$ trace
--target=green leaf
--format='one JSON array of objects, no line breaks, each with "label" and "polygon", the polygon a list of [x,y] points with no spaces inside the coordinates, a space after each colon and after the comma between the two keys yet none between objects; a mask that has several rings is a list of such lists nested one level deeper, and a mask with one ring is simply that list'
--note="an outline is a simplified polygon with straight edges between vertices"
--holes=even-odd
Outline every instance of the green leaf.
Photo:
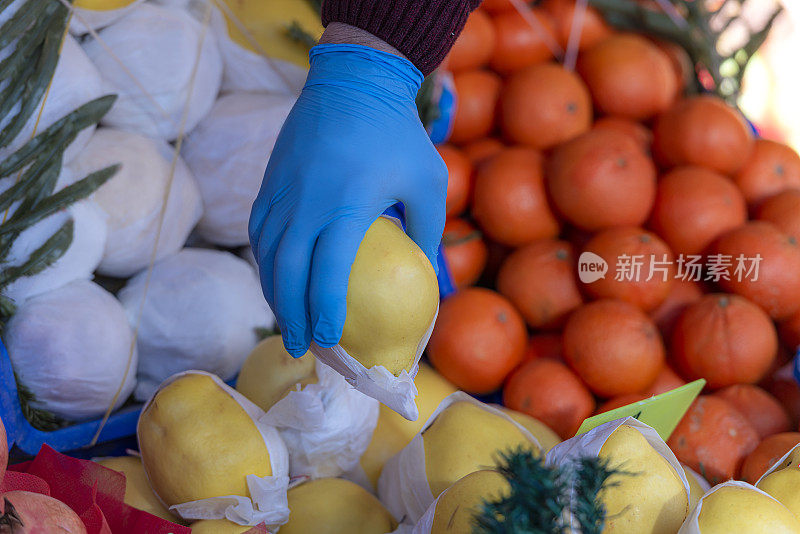
[{"label": "green leaf", "polygon": [[53,431],[70,425],[71,423],[63,419],[48,411],[32,406],[36,399],[32,392],[21,382],[16,372],[14,374],[17,385],[17,390],[20,403],[23,414],[32,425],[39,430],[46,431]]},{"label": "green leaf", "polygon": [[19,231],[58,211],[64,207],[88,196],[114,175],[119,168],[119,165],[114,165],[92,173],[83,179],[68,186],[37,204],[35,209],[18,217],[19,209],[10,220],[0,226],[0,236],[13,231]]},{"label": "green leaf", "polygon": [[0,163],[0,177],[6,176],[23,168],[29,163],[29,159],[54,141],[55,137],[61,134],[61,130],[67,128],[69,143],[84,129],[97,123],[111,107],[116,99],[116,95],[107,95],[91,101],[77,108],[54,123],[45,130],[37,135]]},{"label": "green leaf", "polygon": [[58,260],[67,250],[72,242],[74,230],[74,221],[71,219],[66,222],[42,245],[30,254],[27,260],[19,266],[4,267],[0,273],[0,287],[7,285],[21,277],[30,276],[37,274]]}]

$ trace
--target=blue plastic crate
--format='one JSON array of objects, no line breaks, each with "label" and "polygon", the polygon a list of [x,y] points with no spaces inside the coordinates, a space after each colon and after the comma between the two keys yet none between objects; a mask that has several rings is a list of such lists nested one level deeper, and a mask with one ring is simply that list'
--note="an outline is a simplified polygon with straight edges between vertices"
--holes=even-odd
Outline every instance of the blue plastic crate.
[{"label": "blue plastic crate", "polygon": [[[4,386],[0,394],[0,414],[8,436],[9,445],[15,445],[21,452],[31,455],[36,454],[45,442],[58,451],[66,451],[88,447],[100,426],[100,419],[76,424],[68,427],[48,432],[35,429],[23,415],[19,401],[15,379],[7,350],[0,339],[0,377]],[[134,434],[140,411],[140,406],[122,408],[110,417],[99,436],[98,442],[107,442]]]}]

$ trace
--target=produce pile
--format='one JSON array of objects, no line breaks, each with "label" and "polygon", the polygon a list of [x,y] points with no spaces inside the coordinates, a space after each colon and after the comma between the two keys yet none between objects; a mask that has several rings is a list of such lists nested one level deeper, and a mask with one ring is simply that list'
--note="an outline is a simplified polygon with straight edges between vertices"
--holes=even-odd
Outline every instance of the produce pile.
[{"label": "produce pile", "polygon": [[[273,143],[304,79],[304,52],[322,31],[311,1],[76,0],[73,12],[50,0],[14,0],[0,14],[0,55],[27,46],[51,62],[52,74],[0,59],[0,95],[19,98],[19,108],[0,105],[0,243],[8,245],[0,254],[0,323],[28,418],[45,430],[103,417],[126,404],[144,403],[136,431],[139,451],[51,472],[51,482],[36,481],[44,465],[68,465],[47,448],[31,463],[6,469],[9,448],[0,422],[0,532],[159,533],[498,533],[505,532],[661,533],[800,532],[800,390],[789,363],[800,342],[800,159],[787,145],[755,137],[749,124],[727,100],[721,78],[717,93],[695,94],[697,50],[612,28],[594,6],[582,14],[572,0],[542,0],[523,16],[510,0],[488,0],[472,15],[442,69],[451,74],[458,101],[448,143],[437,147],[449,170],[444,256],[458,290],[440,303],[436,274],[424,255],[392,219],[381,218],[368,229],[351,270],[344,333],[338,346],[291,358],[276,332],[247,243],[247,218]],[[668,391],[701,377],[708,385],[667,440],[636,418],[617,419],[575,436],[585,418]],[[291,33],[249,33],[241,22],[292,25]],[[121,505],[103,492],[113,478]]]},{"label": "produce pile", "polygon": [[571,438],[586,417],[662,393],[694,379],[705,378],[707,387],[667,442],[680,460],[715,484],[735,477],[754,483],[768,464],[799,441],[800,393],[789,364],[800,343],[800,158],[788,145],[755,136],[743,116],[716,93],[690,94],[696,78],[688,54],[670,43],[612,29],[594,7],[586,12],[574,71],[554,59],[552,48],[568,49],[574,6],[562,0],[545,0],[530,11],[539,23],[531,25],[507,1],[488,1],[470,17],[445,66],[452,71],[458,102],[449,143],[438,148],[450,171],[444,253],[459,292],[444,300],[427,352],[431,363],[447,379],[464,391],[485,396],[502,388],[503,404],[543,421],[563,439]]}]

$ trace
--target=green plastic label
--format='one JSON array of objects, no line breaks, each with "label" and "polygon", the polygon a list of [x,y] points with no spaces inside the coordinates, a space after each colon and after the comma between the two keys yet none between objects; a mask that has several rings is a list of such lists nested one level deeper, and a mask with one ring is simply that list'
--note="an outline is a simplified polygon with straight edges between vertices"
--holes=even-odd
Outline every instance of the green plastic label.
[{"label": "green plastic label", "polygon": [[583,434],[605,423],[630,416],[635,418],[655,429],[665,442],[668,439],[692,403],[700,393],[706,384],[705,379],[700,379],[667,392],[588,418],[582,423],[576,435]]}]

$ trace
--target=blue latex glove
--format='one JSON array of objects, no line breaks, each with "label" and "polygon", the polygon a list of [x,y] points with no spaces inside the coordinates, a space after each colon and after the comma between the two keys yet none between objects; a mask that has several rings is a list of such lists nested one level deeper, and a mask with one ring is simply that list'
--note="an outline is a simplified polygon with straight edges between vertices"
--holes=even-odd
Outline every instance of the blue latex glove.
[{"label": "blue latex glove", "polygon": [[259,267],[263,291],[280,327],[286,349],[294,358],[304,355],[312,340],[322,347],[335,346],[341,338],[346,312],[346,295],[350,269],[366,230],[385,209],[401,201],[405,207],[407,231],[435,266],[444,223],[447,170],[418,118],[415,97],[423,79],[422,73],[404,58],[363,46],[344,44],[327,44],[315,46],[310,53],[311,66],[305,87],[283,126],[272,153],[258,197],[253,204],[248,232]]}]

